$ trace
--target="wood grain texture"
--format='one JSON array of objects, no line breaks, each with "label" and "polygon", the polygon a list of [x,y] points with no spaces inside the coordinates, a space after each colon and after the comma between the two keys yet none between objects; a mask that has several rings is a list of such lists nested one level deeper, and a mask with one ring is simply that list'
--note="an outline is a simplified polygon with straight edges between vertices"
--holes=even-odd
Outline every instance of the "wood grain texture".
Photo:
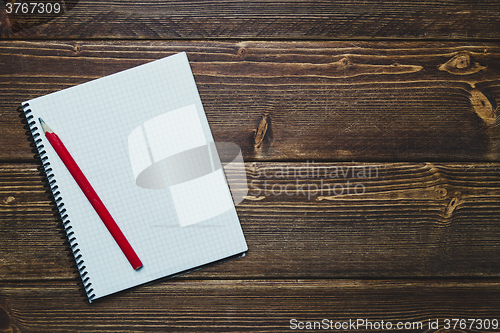
[{"label": "wood grain texture", "polygon": [[[498,102],[500,98],[500,49],[498,43],[453,43],[431,42],[395,43],[379,42],[121,42],[22,42],[0,42],[0,60],[4,65],[1,70],[0,95],[0,126],[2,131],[0,161],[30,161],[32,156],[15,108],[23,101],[139,65],[181,51],[187,51],[204,106],[216,141],[234,142],[240,146],[246,161],[310,160],[421,161],[500,161],[500,134]],[[266,123],[260,124],[264,116]]]},{"label": "wood grain texture", "polygon": [[[250,250],[246,257],[186,275],[186,279],[207,278],[228,278],[232,279],[269,278],[468,277],[500,277],[499,243],[500,235],[500,164],[404,163],[267,163],[246,163],[247,180],[240,179],[232,168],[225,170],[234,195],[249,189],[246,198],[236,206]],[[74,275],[52,207],[35,164],[1,164],[0,172],[0,280],[71,279]]]},{"label": "wood grain texture", "polygon": [[388,2],[379,0],[361,1],[344,0],[328,1],[198,1],[159,1],[144,3],[128,0],[112,1],[66,0],[68,11],[54,18],[54,15],[8,15],[2,10],[3,17],[0,36],[12,38],[79,39],[91,38],[102,39],[192,39],[208,38],[293,39],[419,39],[499,39],[500,33],[497,28],[500,23],[498,4],[494,1],[432,1],[418,2],[406,0]]},{"label": "wood grain texture", "polygon": [[[445,332],[444,318],[499,318],[500,276],[500,43],[498,1],[355,1],[351,0],[317,1],[128,1],[64,0],[65,10],[61,15],[9,15],[0,7],[0,332],[225,332],[265,332],[290,331],[290,318],[305,321],[364,319],[423,323],[422,332]],[[235,169],[225,168],[233,193],[246,198],[236,206],[249,247],[247,256],[176,278],[122,292],[89,305],[82,294],[53,208],[16,109],[22,101],[67,88],[182,51],[187,52],[215,140],[239,144],[246,162],[246,179],[240,178]],[[439,330],[428,328],[428,320],[440,320]],[[459,332],[479,332],[468,327]],[[351,332],[374,332],[363,328]]]},{"label": "wood grain texture", "polygon": [[[401,331],[432,332],[437,331],[428,329],[428,320],[439,320],[441,332],[446,318],[498,318],[498,299],[500,295],[500,287],[497,280],[450,281],[432,280],[249,280],[200,280],[160,282],[150,286],[144,286],[112,296],[90,305],[79,294],[75,285],[70,282],[0,283],[0,318],[5,318],[4,326],[12,332],[120,332],[124,331],[145,332],[158,331],[167,332],[192,331],[215,332],[282,332],[290,330],[290,320],[295,318],[299,321],[321,321],[325,318],[334,322],[362,319],[380,322],[391,322],[395,327],[398,322],[421,322],[424,329],[406,330]],[[338,330],[344,332],[374,332],[361,326],[357,329]],[[478,332],[468,327],[458,332]]]}]

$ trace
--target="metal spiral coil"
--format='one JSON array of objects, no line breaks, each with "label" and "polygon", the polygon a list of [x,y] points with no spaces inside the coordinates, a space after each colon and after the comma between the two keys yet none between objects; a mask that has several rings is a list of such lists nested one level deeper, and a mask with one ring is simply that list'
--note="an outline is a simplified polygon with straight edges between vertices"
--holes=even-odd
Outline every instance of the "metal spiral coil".
[{"label": "metal spiral coil", "polygon": [[82,285],[85,293],[90,301],[95,297],[88,273],[76,239],[72,230],[71,222],[64,206],[63,198],[61,197],[54,174],[42,143],[41,135],[35,121],[28,102],[17,109],[21,117],[24,117],[25,129],[30,131],[25,133],[30,136],[35,148],[33,151],[37,156],[45,174],[45,178],[46,186],[49,187],[52,194],[52,203],[55,204],[58,210],[62,229],[66,237],[67,246],[72,252],[74,260],[74,265],[80,276]]}]

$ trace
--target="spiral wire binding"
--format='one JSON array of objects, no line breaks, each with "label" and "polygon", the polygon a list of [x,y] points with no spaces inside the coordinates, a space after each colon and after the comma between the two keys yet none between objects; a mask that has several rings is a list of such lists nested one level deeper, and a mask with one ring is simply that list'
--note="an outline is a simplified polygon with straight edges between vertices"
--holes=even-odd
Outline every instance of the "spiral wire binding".
[{"label": "spiral wire binding", "polygon": [[41,167],[40,171],[44,171],[46,186],[50,188],[49,194],[51,194],[52,203],[56,205],[61,228],[65,236],[67,248],[72,252],[74,260],[73,266],[78,270],[73,273],[78,272],[81,280],[82,292],[83,290],[91,303],[95,295],[86,269],[76,238],[72,229],[71,223],[64,207],[63,199],[60,195],[48,158],[40,137],[40,133],[33,115],[31,115],[32,110],[28,108],[29,102],[17,108],[17,110],[24,119],[25,129],[29,130],[25,133],[31,136],[30,140],[35,148],[32,152],[36,154],[35,156],[41,163]]}]

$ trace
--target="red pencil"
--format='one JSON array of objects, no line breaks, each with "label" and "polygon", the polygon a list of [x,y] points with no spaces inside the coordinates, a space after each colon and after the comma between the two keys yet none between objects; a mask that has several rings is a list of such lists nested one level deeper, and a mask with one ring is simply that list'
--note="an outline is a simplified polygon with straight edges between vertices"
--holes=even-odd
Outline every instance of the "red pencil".
[{"label": "red pencil", "polygon": [[100,199],[97,194],[60,139],[47,125],[40,117],[39,120],[46,137],[77,183],[99,216],[134,269],[136,270],[142,267],[142,263],[137,255]]}]

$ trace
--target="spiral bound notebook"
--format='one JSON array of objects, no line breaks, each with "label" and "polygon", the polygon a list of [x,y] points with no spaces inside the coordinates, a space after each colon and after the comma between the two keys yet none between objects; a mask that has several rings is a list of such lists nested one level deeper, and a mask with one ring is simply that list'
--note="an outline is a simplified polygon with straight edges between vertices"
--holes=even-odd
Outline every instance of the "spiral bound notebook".
[{"label": "spiral bound notebook", "polygon": [[[241,255],[247,250],[247,246],[186,54],[181,53],[25,102],[23,108],[63,221],[89,301],[161,278],[171,276],[234,256]],[[135,272],[101,220],[43,134],[37,120],[42,117],[60,137],[87,178],[142,261],[143,267]]]}]

